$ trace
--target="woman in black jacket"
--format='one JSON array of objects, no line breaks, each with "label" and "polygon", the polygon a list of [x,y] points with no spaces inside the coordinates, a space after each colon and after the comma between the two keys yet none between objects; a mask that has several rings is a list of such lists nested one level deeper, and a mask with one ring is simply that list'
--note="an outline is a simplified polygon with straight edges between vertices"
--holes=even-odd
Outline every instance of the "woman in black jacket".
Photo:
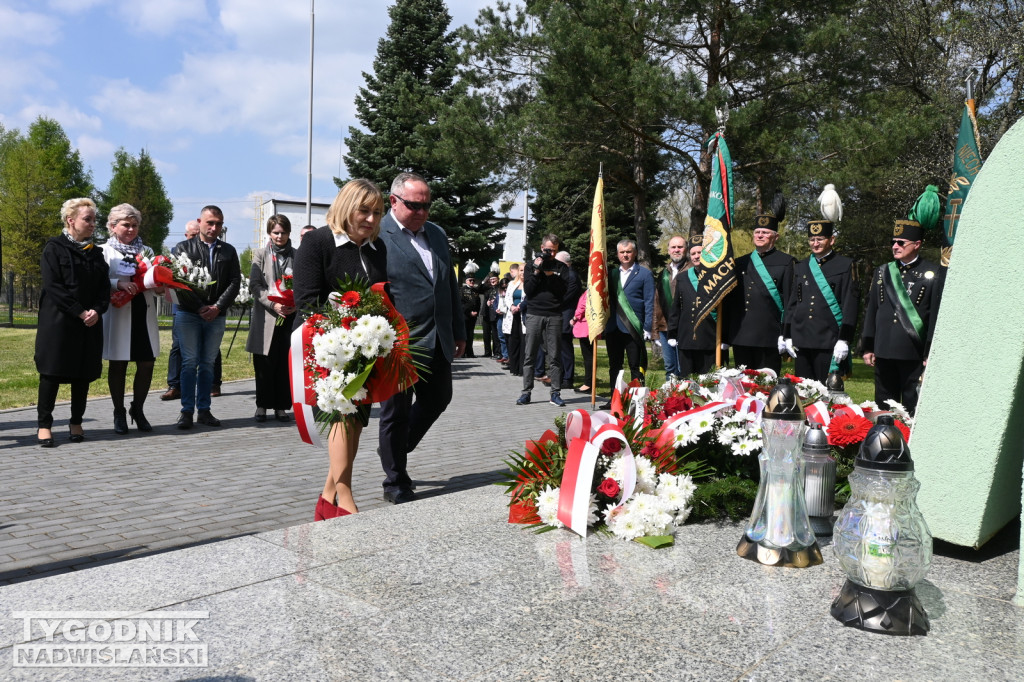
[{"label": "woman in black jacket", "polygon": [[[296,307],[305,316],[323,307],[343,277],[362,280],[370,285],[387,280],[386,248],[379,237],[384,201],[380,191],[370,180],[356,179],[348,182],[333,200],[326,217],[328,225],[306,235],[296,252],[293,285]],[[357,512],[351,489],[353,465],[362,429],[369,422],[370,404],[361,404],[356,412],[332,424],[328,440],[329,470],[323,491],[317,502],[314,520],[322,520]],[[303,321],[296,319],[297,326]]]},{"label": "woman in black jacket", "polygon": [[40,378],[37,406],[38,422],[38,442],[43,447],[53,447],[52,416],[60,384],[71,384],[70,441],[84,441],[82,423],[90,383],[102,374],[103,329],[100,321],[109,304],[108,266],[100,249],[94,246],[92,238],[95,229],[96,205],[88,197],[67,200],[60,209],[64,228],[61,235],[52,238],[45,244],[40,262],[42,281],[34,359]]}]

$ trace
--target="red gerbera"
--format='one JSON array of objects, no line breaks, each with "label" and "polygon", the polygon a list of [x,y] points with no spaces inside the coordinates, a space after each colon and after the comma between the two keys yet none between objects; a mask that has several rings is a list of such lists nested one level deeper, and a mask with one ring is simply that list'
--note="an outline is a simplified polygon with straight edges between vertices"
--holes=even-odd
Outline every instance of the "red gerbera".
[{"label": "red gerbera", "polygon": [[842,414],[832,419],[827,430],[829,445],[843,447],[861,442],[873,426],[870,420],[855,414]]},{"label": "red gerbera", "polygon": [[798,384],[802,382],[802,379],[792,374],[787,373],[787,374],[783,375],[790,380],[793,384]]},{"label": "red gerbera", "polygon": [[361,299],[360,294],[356,291],[350,291],[343,292],[341,299],[342,304],[348,307],[354,307],[358,305]]},{"label": "red gerbera", "polygon": [[343,318],[340,322],[343,328],[347,330],[350,329],[352,324],[358,320],[358,318],[353,316],[348,316]]}]

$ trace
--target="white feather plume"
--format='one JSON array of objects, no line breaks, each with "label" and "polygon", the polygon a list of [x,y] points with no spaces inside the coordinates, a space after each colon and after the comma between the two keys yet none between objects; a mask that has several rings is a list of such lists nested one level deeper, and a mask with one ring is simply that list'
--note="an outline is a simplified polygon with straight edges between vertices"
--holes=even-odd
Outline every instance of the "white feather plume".
[{"label": "white feather plume", "polygon": [[821,212],[823,218],[834,223],[838,223],[842,220],[843,212],[842,202],[833,184],[827,184],[818,199]]},{"label": "white feather plume", "polygon": [[472,259],[466,261],[464,272],[468,275],[475,274],[479,269],[479,265],[475,263]]}]

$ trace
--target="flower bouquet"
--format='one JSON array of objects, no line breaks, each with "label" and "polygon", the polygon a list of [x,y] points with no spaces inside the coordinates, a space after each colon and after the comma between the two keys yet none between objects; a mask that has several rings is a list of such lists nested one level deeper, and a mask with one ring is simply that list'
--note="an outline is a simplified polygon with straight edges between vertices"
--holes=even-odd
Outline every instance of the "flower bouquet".
[{"label": "flower bouquet", "polygon": [[[268,295],[268,298],[271,302],[294,308],[295,304],[293,285],[293,276],[290,268],[288,268],[280,279],[276,280],[275,285],[277,293]],[[284,316],[278,316],[275,322],[275,326],[279,326],[283,324],[284,320]]]},{"label": "flower bouquet", "polygon": [[292,398],[300,434],[305,442],[315,444],[319,442],[313,423],[313,405],[321,410],[315,421],[321,422],[320,432],[340,418],[355,413],[358,405],[383,401],[413,385],[417,379],[417,371],[410,354],[408,325],[389,300],[382,283],[367,287],[360,281],[346,278],[330,296],[328,304],[307,317],[302,326],[293,332],[290,353]]},{"label": "flower bouquet", "polygon": [[190,289],[189,283],[174,269],[171,259],[160,254],[151,259],[140,254],[135,254],[134,259],[130,256],[125,257],[126,262],[130,261],[135,271],[130,280],[140,289],[136,294],[121,290],[116,291],[111,294],[111,304],[119,309],[131,301],[137,294],[143,291],[163,287],[173,289]]},{"label": "flower bouquet", "polygon": [[169,293],[173,303],[180,304],[182,295],[193,294],[199,289],[204,289],[215,283],[207,267],[193,262],[186,253],[182,252],[167,259],[167,264],[173,273],[175,281],[185,284],[186,294],[180,294],[173,289]]},{"label": "flower bouquet", "polygon": [[246,306],[251,304],[253,298],[249,286],[249,280],[243,277],[241,280],[239,290],[234,301],[236,305]]}]

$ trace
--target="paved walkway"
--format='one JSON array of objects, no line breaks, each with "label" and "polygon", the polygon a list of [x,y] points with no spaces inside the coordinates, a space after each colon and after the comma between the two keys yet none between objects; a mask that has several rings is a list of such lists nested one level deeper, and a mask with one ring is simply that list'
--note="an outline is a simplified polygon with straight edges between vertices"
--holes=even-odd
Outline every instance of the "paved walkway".
[{"label": "paved walkway", "polygon": [[[67,405],[58,405],[55,415],[56,449],[40,449],[36,444],[35,407],[0,411],[0,585],[22,581],[201,543],[311,522],[315,503],[327,472],[327,452],[301,443],[293,424],[254,423],[254,382],[250,380],[224,384],[224,396],[214,399],[212,412],[224,422],[220,429],[197,424],[191,432],[174,428],[179,403],[159,401],[156,391],[146,403],[146,412],[156,429],[148,435],[133,429],[128,436],[114,434],[109,398],[91,399],[85,417],[86,442],[76,445],[67,441]],[[421,498],[488,485],[499,478],[510,449],[521,449],[524,439],[540,435],[563,410],[547,403],[547,387],[537,384],[534,405],[515,407],[521,379],[509,376],[493,359],[458,360],[454,367],[455,399],[410,459],[410,472]],[[364,511],[388,505],[381,499],[382,474],[377,457],[376,411],[363,436],[352,482],[358,506]],[[586,406],[590,398],[564,390],[567,409]]]}]

